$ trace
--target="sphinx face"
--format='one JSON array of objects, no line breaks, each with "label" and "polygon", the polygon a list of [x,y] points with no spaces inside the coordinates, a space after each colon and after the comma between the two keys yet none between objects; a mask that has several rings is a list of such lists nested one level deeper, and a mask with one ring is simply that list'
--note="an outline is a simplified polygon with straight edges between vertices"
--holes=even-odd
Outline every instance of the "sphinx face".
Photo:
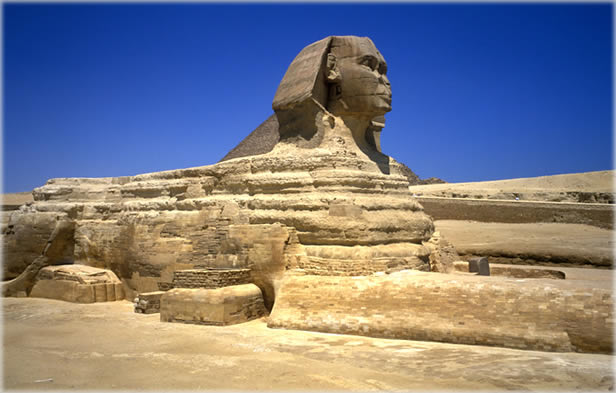
[{"label": "sphinx face", "polygon": [[334,56],[333,63],[335,77],[330,79],[328,102],[328,110],[335,115],[352,115],[357,117],[368,118],[383,115],[391,110],[391,86],[386,76],[387,70],[387,65],[383,57],[369,38],[351,37],[335,37],[331,47],[330,53]]}]

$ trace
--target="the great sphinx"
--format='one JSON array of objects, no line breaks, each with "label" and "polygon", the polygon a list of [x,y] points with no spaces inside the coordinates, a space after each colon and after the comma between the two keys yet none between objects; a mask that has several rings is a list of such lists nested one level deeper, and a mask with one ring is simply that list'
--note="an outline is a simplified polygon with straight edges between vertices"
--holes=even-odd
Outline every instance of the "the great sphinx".
[{"label": "the great sphinx", "polygon": [[272,307],[277,282],[287,269],[300,269],[311,274],[361,275],[405,269],[430,270],[430,248],[421,244],[429,240],[434,230],[431,219],[409,193],[405,167],[380,152],[379,136],[385,113],[391,110],[391,88],[386,76],[387,64],[369,38],[348,36],[325,38],[304,48],[291,63],[275,95],[270,130],[278,134],[258,155],[253,151],[236,158],[227,158],[215,165],[115,178],[55,178],[33,191],[35,202],[16,211],[4,233],[5,260],[4,279],[19,275],[40,253],[58,221],[71,221],[75,228],[71,240],[51,263],[76,263],[111,269],[125,282],[128,291],[153,291],[171,282],[174,270],[198,267],[251,267],[255,281],[264,293],[267,306]]},{"label": "the great sphinx", "polygon": [[[241,295],[250,302],[249,318],[262,315],[263,303],[271,312],[267,326],[389,337],[546,350],[612,352],[612,300],[610,291],[596,288],[581,291],[550,283],[517,282],[522,280],[485,281],[486,277],[434,273],[451,273],[456,251],[434,231],[433,222],[409,191],[409,169],[380,151],[380,136],[385,114],[392,109],[386,62],[369,38],[349,37],[328,37],[304,48],[292,62],[276,93],[273,104],[274,114],[215,165],[113,178],[55,178],[33,191],[34,201],[14,212],[3,231],[4,269],[4,295],[28,295],[43,266],[74,263],[111,270],[117,277],[98,284],[99,292],[90,294],[91,301],[143,294],[159,290],[161,321],[165,305],[183,304],[203,271],[211,272],[214,281],[231,270],[246,283]],[[219,306],[240,292],[215,292]],[[199,294],[191,305],[196,313],[199,301],[209,301]],[[223,311],[230,318],[237,318],[237,307]],[[66,274],[63,269],[50,270],[47,275]],[[114,290],[104,294],[103,285]]]}]

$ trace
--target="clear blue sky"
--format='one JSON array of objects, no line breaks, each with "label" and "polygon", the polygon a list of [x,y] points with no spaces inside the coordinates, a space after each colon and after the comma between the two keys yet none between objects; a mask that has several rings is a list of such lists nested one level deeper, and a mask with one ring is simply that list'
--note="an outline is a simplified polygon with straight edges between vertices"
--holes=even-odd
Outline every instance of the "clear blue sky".
[{"label": "clear blue sky", "polygon": [[43,185],[48,178],[118,176],[204,165],[215,163],[272,113],[271,104],[277,86],[294,56],[305,46],[328,35],[370,36],[387,60],[394,101],[381,139],[384,152],[409,166],[422,178],[437,176],[450,182],[475,181],[612,169],[612,47],[612,4],[378,4],[134,4],[3,4],[4,86],[4,192],[25,191]]}]

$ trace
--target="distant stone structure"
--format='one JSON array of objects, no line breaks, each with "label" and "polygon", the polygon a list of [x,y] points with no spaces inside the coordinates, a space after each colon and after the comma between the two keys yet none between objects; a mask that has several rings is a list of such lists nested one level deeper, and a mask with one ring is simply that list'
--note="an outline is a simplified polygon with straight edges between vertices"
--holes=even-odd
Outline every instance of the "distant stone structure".
[{"label": "distant stone structure", "polygon": [[[578,314],[562,309],[567,293],[542,294],[542,299],[558,303],[535,337],[528,325],[544,304],[525,300],[523,320],[507,314],[513,295],[523,295],[521,291],[484,290],[486,277],[472,277],[471,282],[458,285],[454,275],[442,285],[422,283],[412,277],[434,277],[441,273],[452,273],[458,256],[451,244],[434,230],[433,222],[409,190],[409,169],[381,152],[380,141],[385,114],[391,110],[391,90],[384,58],[368,37],[331,36],[305,47],[291,63],[276,92],[273,103],[274,114],[216,165],[113,178],[55,178],[33,191],[34,201],[12,213],[2,237],[7,257],[5,276],[20,274],[37,257],[57,222],[69,222],[73,229],[55,254],[47,256],[46,265],[71,262],[112,270],[123,281],[129,299],[161,290],[159,305],[161,321],[223,325],[254,319],[271,310],[269,326],[347,333],[555,350],[598,348],[603,351],[612,345],[604,330],[612,327],[611,297],[598,289],[591,299],[575,299],[575,307],[597,306],[598,313]],[[590,335],[569,326],[578,317],[582,326],[591,326]],[[573,339],[567,341],[567,334],[590,340],[583,345]],[[561,322],[566,326],[552,332]],[[411,275],[409,270],[426,274]],[[458,296],[472,300],[466,303]]]}]

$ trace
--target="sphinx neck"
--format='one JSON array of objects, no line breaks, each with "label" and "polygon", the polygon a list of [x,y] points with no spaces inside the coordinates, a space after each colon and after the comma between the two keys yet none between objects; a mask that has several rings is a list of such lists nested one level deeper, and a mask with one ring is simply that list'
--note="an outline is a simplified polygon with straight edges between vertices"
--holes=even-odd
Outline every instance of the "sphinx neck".
[{"label": "sphinx neck", "polygon": [[359,148],[363,150],[369,148],[370,148],[367,142],[365,134],[367,129],[370,124],[370,119],[366,118],[362,118],[351,116],[344,115],[340,117],[344,124],[350,131],[355,142]]}]

